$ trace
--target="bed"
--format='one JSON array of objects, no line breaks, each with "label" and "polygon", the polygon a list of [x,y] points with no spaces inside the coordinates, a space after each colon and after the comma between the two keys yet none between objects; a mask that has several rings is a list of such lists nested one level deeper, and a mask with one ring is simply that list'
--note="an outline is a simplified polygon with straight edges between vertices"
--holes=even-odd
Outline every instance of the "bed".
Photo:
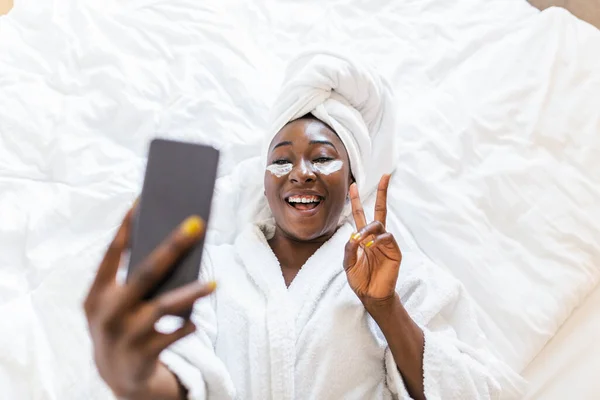
[{"label": "bed", "polygon": [[[7,323],[0,325],[0,397],[14,399],[112,399],[95,370],[80,305],[100,258],[121,217],[139,192],[148,142],[155,135],[213,144],[223,150],[215,213],[227,213],[233,203],[231,175],[236,166],[258,152],[270,104],[279,85],[285,62],[307,44],[338,48],[356,53],[378,67],[395,89],[399,119],[400,157],[390,190],[391,219],[406,257],[426,257],[461,280],[477,305],[480,322],[499,357],[530,380],[528,399],[591,398],[600,391],[596,377],[600,350],[593,340],[599,318],[600,233],[600,118],[600,31],[561,9],[536,10],[523,0],[429,0],[317,2],[255,1],[134,0],[97,2],[76,0],[19,1],[8,16],[0,17],[0,314]],[[210,241],[219,242],[231,240],[227,224],[211,227]]]},{"label": "bed", "polygon": [[583,303],[578,307],[552,339],[525,370],[523,375],[529,382],[529,392],[527,398],[532,399],[562,399],[566,398],[587,399],[595,399],[600,391],[600,383],[597,378],[600,367],[600,346],[597,341],[597,335],[600,330],[600,287],[597,287]]}]

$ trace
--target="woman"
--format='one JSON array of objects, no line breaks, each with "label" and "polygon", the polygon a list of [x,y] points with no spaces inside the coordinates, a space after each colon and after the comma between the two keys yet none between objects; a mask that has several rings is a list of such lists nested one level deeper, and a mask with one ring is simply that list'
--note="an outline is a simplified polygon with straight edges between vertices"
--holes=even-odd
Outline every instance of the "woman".
[{"label": "woman", "polygon": [[[359,195],[359,187],[368,185],[363,139],[356,136],[367,130],[374,151],[377,131],[360,101],[351,93],[339,99],[315,99],[317,105],[301,101],[270,141],[264,171],[264,193],[271,219],[248,225],[232,245],[207,246],[199,281],[149,302],[142,301],[144,293],[168,272],[173,261],[203,234],[203,222],[192,216],[148,257],[128,284],[120,286],[114,282],[120,256],[127,246],[132,210],[125,218],[101,264],[85,304],[99,373],[118,396],[128,399],[197,399],[208,398],[296,399],[479,398],[496,398],[502,391],[494,366],[497,362],[480,344],[480,331],[460,285],[423,265],[410,265],[400,271],[402,254],[392,233],[386,231],[387,193],[390,175],[384,174],[378,182],[373,221],[367,221]],[[364,78],[346,58],[343,66],[327,58],[298,58],[306,64],[298,79],[315,79],[315,70],[335,75],[345,68],[355,83]],[[192,319],[171,333],[160,333],[154,326],[161,317],[190,308],[196,300],[214,293],[209,298],[196,302]],[[349,201],[355,228],[344,218]],[[348,121],[360,114],[361,123],[354,127]],[[336,93],[345,93],[338,83],[346,81],[338,74]],[[308,107],[313,115],[297,116]],[[294,92],[289,86],[283,93]]]}]

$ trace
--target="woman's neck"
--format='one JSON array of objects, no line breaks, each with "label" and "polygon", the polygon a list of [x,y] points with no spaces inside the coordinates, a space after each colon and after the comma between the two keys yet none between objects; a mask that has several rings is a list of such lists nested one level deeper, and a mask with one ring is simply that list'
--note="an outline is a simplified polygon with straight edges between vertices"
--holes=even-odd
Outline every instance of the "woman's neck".
[{"label": "woman's neck", "polygon": [[273,237],[268,242],[280,265],[286,286],[289,286],[307,260],[332,236],[332,234],[323,236],[311,241],[302,241],[291,238],[278,228],[277,228]]}]

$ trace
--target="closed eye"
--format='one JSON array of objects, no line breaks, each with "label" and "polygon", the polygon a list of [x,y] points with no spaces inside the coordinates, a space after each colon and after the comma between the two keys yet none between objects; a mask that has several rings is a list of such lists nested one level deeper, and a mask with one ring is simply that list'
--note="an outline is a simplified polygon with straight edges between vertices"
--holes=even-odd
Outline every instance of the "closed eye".
[{"label": "closed eye", "polygon": [[280,159],[273,161],[272,164],[281,165],[289,164],[290,162],[289,160],[283,159]]},{"label": "closed eye", "polygon": [[321,157],[314,160],[312,161],[315,163],[325,163],[333,160],[333,158],[327,157]]}]

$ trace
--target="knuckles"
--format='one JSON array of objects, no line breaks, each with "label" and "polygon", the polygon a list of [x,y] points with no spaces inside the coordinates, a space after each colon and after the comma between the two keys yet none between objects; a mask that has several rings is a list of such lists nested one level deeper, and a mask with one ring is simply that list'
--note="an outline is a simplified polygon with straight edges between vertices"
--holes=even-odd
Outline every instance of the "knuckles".
[{"label": "knuckles", "polygon": [[152,307],[153,307],[152,311],[151,312],[155,319],[158,319],[163,316],[169,313],[170,307],[167,301],[163,300],[157,300]]},{"label": "knuckles", "polygon": [[120,337],[123,331],[123,326],[120,320],[115,318],[107,317],[101,317],[97,322],[104,335],[110,338],[116,338]]},{"label": "knuckles", "polygon": [[378,221],[374,221],[371,223],[374,229],[374,230],[379,231],[385,231],[385,228],[382,222]]},{"label": "knuckles", "polygon": [[368,234],[373,234],[379,232],[385,232],[385,228],[383,224],[379,221],[373,221],[363,228],[360,235],[364,236]]}]

